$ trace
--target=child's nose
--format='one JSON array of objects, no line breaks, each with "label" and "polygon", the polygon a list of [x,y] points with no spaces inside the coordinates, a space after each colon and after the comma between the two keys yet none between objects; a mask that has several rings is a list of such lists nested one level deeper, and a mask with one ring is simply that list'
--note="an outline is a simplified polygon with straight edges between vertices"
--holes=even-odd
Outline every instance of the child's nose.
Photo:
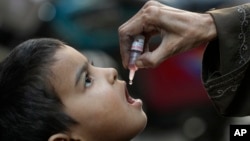
[{"label": "child's nose", "polygon": [[114,84],[117,79],[118,75],[118,73],[116,69],[112,68],[107,68],[108,70],[107,69],[108,81],[109,83]]}]

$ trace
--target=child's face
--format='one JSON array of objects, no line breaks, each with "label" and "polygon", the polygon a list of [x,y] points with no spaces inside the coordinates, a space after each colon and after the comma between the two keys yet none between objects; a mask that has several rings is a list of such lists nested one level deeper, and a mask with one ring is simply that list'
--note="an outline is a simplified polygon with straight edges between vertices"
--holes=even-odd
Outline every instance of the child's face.
[{"label": "child's face", "polygon": [[128,94],[125,82],[117,79],[118,75],[116,70],[112,68],[101,68],[91,65],[91,62],[88,62],[87,58],[79,52],[69,46],[65,46],[64,48],[58,50],[55,55],[57,60],[52,67],[52,70],[55,75],[52,79],[52,83],[61,100],[65,106],[65,112],[79,123],[75,126],[70,128],[74,135],[73,136],[83,139],[98,140],[119,140],[130,139],[143,130],[146,124],[147,118],[142,108],[142,101],[138,99],[132,99]]}]

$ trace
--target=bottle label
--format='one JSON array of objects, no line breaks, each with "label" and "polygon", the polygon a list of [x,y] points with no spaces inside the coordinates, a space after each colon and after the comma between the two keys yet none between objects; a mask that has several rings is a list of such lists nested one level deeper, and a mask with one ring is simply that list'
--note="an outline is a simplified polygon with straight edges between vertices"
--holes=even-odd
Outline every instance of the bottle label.
[{"label": "bottle label", "polygon": [[131,50],[136,50],[142,52],[143,50],[143,48],[144,42],[138,41],[134,41],[132,45]]}]

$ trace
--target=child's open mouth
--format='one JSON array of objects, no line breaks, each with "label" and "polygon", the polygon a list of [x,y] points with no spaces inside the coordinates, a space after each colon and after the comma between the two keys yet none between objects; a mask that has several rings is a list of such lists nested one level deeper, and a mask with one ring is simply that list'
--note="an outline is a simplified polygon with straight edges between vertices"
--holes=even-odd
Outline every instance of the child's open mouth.
[{"label": "child's open mouth", "polygon": [[135,99],[130,96],[128,91],[127,88],[128,87],[125,87],[125,91],[126,99],[129,104],[141,107],[142,105],[142,101],[139,99]]},{"label": "child's open mouth", "polygon": [[132,98],[129,94],[127,89],[126,88],[125,95],[126,93],[126,98],[128,103],[133,104],[135,101],[136,100]]}]

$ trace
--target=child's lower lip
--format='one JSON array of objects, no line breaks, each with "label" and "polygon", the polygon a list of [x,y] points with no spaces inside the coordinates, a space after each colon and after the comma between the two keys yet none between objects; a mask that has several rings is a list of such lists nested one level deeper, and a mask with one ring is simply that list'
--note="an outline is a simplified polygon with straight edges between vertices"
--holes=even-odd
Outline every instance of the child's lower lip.
[{"label": "child's lower lip", "polygon": [[128,103],[132,104],[137,101],[134,100],[136,99],[134,99],[130,96],[128,94],[127,99]]},{"label": "child's lower lip", "polygon": [[126,91],[126,99],[128,103],[137,107],[142,107],[142,103],[143,104],[141,100],[139,99],[135,99],[130,96],[127,90]]},{"label": "child's lower lip", "polygon": [[130,104],[136,107],[141,108],[143,104],[144,103],[140,100],[142,99],[133,99],[134,102]]}]

